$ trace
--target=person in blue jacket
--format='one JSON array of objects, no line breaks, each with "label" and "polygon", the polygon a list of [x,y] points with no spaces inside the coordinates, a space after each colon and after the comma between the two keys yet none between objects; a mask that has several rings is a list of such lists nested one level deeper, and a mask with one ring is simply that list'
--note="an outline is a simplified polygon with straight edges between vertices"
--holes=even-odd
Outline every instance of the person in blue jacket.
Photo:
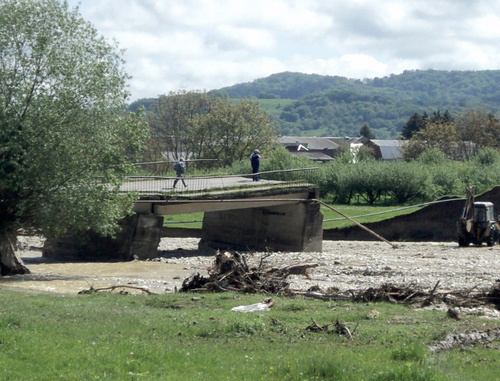
[{"label": "person in blue jacket", "polygon": [[[260,159],[260,151],[257,149],[255,149],[253,153],[250,155],[250,159],[252,168],[252,173],[259,173]],[[258,174],[253,176],[253,181],[259,181],[260,179]]]},{"label": "person in blue jacket", "polygon": [[185,163],[183,158],[181,157],[174,165],[174,169],[176,173],[176,177],[177,177],[174,182],[173,187],[175,189],[177,184],[179,180],[182,180],[184,187],[188,187],[183,177],[183,175],[185,171]]}]

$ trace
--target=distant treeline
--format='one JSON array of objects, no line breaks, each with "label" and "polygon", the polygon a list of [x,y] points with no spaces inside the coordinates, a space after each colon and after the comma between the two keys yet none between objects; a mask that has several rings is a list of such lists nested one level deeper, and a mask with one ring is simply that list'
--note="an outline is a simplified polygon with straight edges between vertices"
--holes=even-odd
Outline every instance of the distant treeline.
[{"label": "distant treeline", "polygon": [[[379,140],[400,137],[403,126],[414,113],[432,113],[438,110],[447,111],[452,115],[468,108],[483,107],[498,116],[500,109],[500,70],[488,71],[456,71],[416,70],[386,77],[360,80],[336,76],[326,76],[287,72],[273,75],[247,83],[239,84],[214,91],[217,95],[234,99],[249,98],[259,99],[261,103],[278,122],[283,135],[322,136],[357,136],[363,124],[367,124]],[[133,110],[143,105],[148,109],[155,98],[137,100],[129,106]]]}]

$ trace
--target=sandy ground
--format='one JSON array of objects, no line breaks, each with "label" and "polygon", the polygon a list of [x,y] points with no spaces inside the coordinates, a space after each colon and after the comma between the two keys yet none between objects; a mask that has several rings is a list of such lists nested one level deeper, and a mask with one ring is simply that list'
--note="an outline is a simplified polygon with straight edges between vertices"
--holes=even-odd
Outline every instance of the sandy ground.
[{"label": "sandy ground", "polygon": [[[313,286],[318,286],[323,290],[333,287],[339,290],[361,290],[389,283],[430,289],[440,280],[440,290],[490,289],[496,281],[500,281],[500,246],[459,248],[457,244],[452,242],[434,243],[399,243],[397,249],[383,242],[339,241],[324,241],[322,253],[293,253],[285,252],[249,254],[249,262],[258,263],[262,261],[269,266],[284,266],[302,263],[317,263],[318,267],[310,270],[310,280],[301,275],[290,276],[291,288],[304,291]],[[175,292],[190,275],[197,273],[204,275],[214,259],[213,255],[197,251],[197,238],[163,238],[160,243],[158,259],[150,261],[82,263],[58,262],[41,257],[42,240],[37,237],[20,237],[18,253],[32,274],[0,278],[0,287],[10,287],[42,292],[68,293],[73,294],[91,287],[97,288],[123,285],[146,288],[155,293]]]}]

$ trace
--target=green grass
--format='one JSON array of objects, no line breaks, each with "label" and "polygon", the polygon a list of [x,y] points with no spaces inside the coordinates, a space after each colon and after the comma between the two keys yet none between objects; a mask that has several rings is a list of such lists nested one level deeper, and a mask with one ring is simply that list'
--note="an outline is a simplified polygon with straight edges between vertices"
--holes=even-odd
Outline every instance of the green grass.
[{"label": "green grass", "polygon": [[200,212],[201,213],[195,213],[172,215],[164,215],[164,226],[168,227],[179,228],[183,228],[202,229],[202,223],[203,217],[204,213]]},{"label": "green grass", "polygon": [[[333,208],[350,217],[361,216],[369,214],[381,213],[376,215],[357,218],[355,220],[361,224],[381,221],[387,219],[393,218],[400,215],[410,214],[420,209],[420,206],[402,210],[396,210],[403,207],[401,206],[379,206],[357,205],[331,205]],[[347,219],[343,219],[338,221],[325,221],[322,228],[326,229],[341,228],[354,225],[355,224]],[[321,206],[321,211],[323,214],[325,220],[343,218],[342,216],[324,206]]]},{"label": "green grass", "polygon": [[278,120],[284,108],[289,105],[294,103],[297,100],[289,99],[256,99],[260,104],[264,110],[268,112],[270,116]]},{"label": "green grass", "polygon": [[[357,222],[364,223],[375,222],[414,212],[419,209],[418,207],[402,210],[394,210],[401,207],[398,206],[374,206],[352,205],[331,205],[333,208],[350,217],[375,213],[386,212],[391,212],[372,216],[359,218],[355,218]],[[203,223],[191,221],[203,221],[203,213],[193,213],[189,214],[170,215],[164,217],[164,226],[179,228],[186,228],[201,229]],[[326,229],[341,228],[354,225],[354,223],[346,219],[338,221],[325,221],[322,228]],[[342,216],[326,207],[320,206],[325,220],[342,218]]]},{"label": "green grass", "polygon": [[[121,380],[433,380],[495,380],[499,366],[498,341],[489,348],[481,345],[432,355],[426,346],[452,331],[459,332],[498,326],[497,322],[468,317],[460,321],[450,320],[443,311],[422,311],[391,304],[358,304],[275,297],[276,303],[270,312],[242,313],[229,311],[235,306],[255,303],[264,299],[262,295],[205,294],[171,294],[156,296],[142,296],[111,294],[77,295],[56,295],[36,294],[0,289],[0,380],[83,380],[98,379]],[[332,324],[339,319],[355,332],[353,341],[332,331],[333,325],[325,332],[313,332],[306,330],[312,319],[320,325]],[[368,313],[375,308],[381,313],[377,319],[368,319]]]}]

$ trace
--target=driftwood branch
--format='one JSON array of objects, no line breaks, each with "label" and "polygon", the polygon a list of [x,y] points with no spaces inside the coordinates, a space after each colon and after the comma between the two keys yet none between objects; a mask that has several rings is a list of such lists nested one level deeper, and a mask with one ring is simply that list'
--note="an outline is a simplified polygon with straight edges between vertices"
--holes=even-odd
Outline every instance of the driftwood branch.
[{"label": "driftwood branch", "polygon": [[126,285],[117,285],[113,286],[99,288],[95,288],[92,286],[87,290],[83,290],[77,293],[80,294],[90,294],[99,292],[104,291],[113,291],[119,288],[125,288],[139,290],[148,294],[149,295],[156,295],[156,293],[152,292],[146,288],[134,286]]},{"label": "driftwood branch", "polygon": [[431,291],[428,297],[422,302],[422,306],[427,306],[433,303],[436,291],[440,283],[440,280],[438,280],[435,285],[433,289]]},{"label": "driftwood branch", "polygon": [[352,340],[353,339],[353,335],[347,326],[342,322],[337,319],[336,323],[335,324],[336,332],[337,334],[347,336],[348,338]]}]

